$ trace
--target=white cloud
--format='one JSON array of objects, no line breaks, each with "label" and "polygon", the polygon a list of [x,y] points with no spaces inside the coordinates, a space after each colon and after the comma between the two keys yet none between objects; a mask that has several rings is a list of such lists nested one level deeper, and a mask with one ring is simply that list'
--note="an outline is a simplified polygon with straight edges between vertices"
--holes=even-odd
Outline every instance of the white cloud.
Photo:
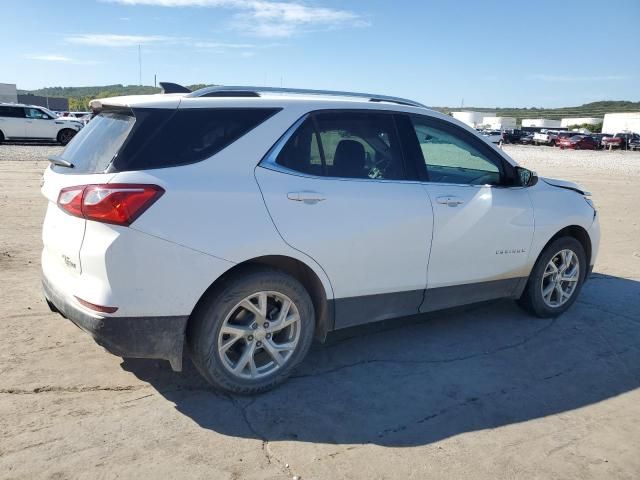
[{"label": "white cloud", "polygon": [[72,62],[72,59],[64,56],[48,54],[37,54],[31,55],[24,55],[28,59],[35,60],[53,62]]},{"label": "white cloud", "polygon": [[631,77],[624,75],[608,75],[586,76],[563,75],[545,74],[534,74],[529,76],[530,79],[548,82],[563,82],[567,83],[578,82],[585,82],[608,81],[626,80]]},{"label": "white cloud", "polygon": [[359,14],[351,11],[324,7],[309,6],[295,1],[251,0],[104,0],[125,5],[136,5],[166,7],[197,7],[224,8],[236,11],[231,26],[236,29],[253,35],[265,37],[288,37],[304,31],[350,27],[362,27],[371,25]]},{"label": "white cloud", "polygon": [[188,43],[195,48],[210,49],[232,50],[241,49],[246,49],[257,48],[258,46],[253,44],[237,43],[230,43],[210,41],[199,41],[195,40]]},{"label": "white cloud", "polygon": [[92,46],[115,47],[129,47],[139,45],[144,45],[154,43],[166,43],[173,40],[172,37],[153,35],[130,35],[108,34],[76,34],[64,38],[69,43]]}]

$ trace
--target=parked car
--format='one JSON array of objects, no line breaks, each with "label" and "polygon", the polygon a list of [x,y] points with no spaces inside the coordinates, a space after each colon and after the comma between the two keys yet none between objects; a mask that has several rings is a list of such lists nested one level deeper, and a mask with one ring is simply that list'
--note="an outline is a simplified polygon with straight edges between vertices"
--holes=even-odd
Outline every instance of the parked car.
[{"label": "parked car", "polygon": [[524,145],[529,145],[533,143],[534,141],[534,133],[532,132],[526,132],[526,134],[522,136],[519,140],[519,144],[520,143]]},{"label": "parked car", "polygon": [[605,136],[602,140],[602,144],[604,148],[612,148],[627,149],[628,142],[632,139],[638,138],[638,134],[633,133],[629,132],[624,132],[622,133],[617,133],[612,136]]},{"label": "parked car", "polygon": [[556,145],[560,147],[560,149],[565,149],[565,148],[577,150],[597,150],[597,143],[591,136],[583,135],[575,135],[571,137],[564,137],[558,139]]},{"label": "parked car", "polygon": [[638,150],[640,150],[640,135],[634,135],[628,142],[628,149],[633,151]]},{"label": "parked car", "polygon": [[559,142],[564,139],[567,139],[577,135],[583,135],[579,132],[575,131],[560,131],[556,133],[556,138],[555,145],[558,146]]},{"label": "parked car", "polygon": [[544,145],[555,146],[557,137],[557,132],[549,130],[537,132],[533,134],[533,140],[534,144],[539,145]]},{"label": "parked car", "polygon": [[509,129],[502,132],[502,138],[504,143],[509,143],[513,144],[520,143],[521,138],[528,135],[528,132],[518,129]]},{"label": "parked car", "polygon": [[59,117],[53,112],[45,108],[31,105],[8,103],[0,103],[0,143],[5,140],[51,141],[66,145],[83,126],[82,122],[74,118],[67,118]]},{"label": "parked car", "polygon": [[480,132],[482,137],[487,141],[487,142],[496,144],[500,143],[503,139],[502,137],[502,133],[498,130],[486,130],[488,131],[484,131]]},{"label": "parked car", "polygon": [[598,149],[602,148],[602,140],[605,136],[604,134],[598,133],[592,133],[590,136],[593,138],[596,143],[596,148]]},{"label": "parked car", "polygon": [[596,260],[599,242],[599,218],[587,192],[572,182],[537,177],[464,124],[410,100],[376,95],[248,87],[210,87],[189,93],[109,98],[91,102],[98,114],[45,170],[42,191],[49,204],[43,226],[43,286],[48,305],[89,333],[109,351],[121,356],[168,359],[174,369],[180,371],[184,344],[200,373],[213,385],[225,391],[248,394],[264,391],[282,382],[305,357],[314,335],[322,341],[330,331],[377,321],[503,297],[512,298],[533,315],[554,318],[566,311],[575,301]]}]

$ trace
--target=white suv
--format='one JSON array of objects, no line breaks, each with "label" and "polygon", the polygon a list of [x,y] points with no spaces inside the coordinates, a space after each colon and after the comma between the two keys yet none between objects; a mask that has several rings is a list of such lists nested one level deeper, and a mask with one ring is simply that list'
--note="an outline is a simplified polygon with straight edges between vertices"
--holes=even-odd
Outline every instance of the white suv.
[{"label": "white suv", "polygon": [[89,333],[109,351],[123,357],[167,358],[176,371],[182,367],[183,342],[202,375],[218,388],[237,393],[259,393],[283,381],[305,357],[314,336],[323,340],[329,331],[387,319],[503,297],[515,299],[530,312],[541,317],[558,316],[574,302],[595,261],[599,242],[599,223],[595,208],[583,190],[570,182],[538,178],[460,122],[409,100],[365,94],[243,87],[212,87],[190,93],[112,98],[92,102],[101,113],[86,126],[45,172],[42,190],[49,202],[43,229],[43,285],[50,306]]},{"label": "white suv", "polygon": [[43,107],[29,105],[5,103],[0,103],[0,143],[5,140],[17,141],[22,140],[35,141],[50,141],[57,142],[66,146],[76,134],[84,125],[83,121],[75,118],[59,117],[53,112]]}]

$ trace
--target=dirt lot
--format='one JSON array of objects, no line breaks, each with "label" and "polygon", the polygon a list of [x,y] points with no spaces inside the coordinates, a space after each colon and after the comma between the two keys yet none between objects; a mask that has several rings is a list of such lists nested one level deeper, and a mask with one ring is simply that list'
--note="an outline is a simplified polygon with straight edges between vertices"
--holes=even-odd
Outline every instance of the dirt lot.
[{"label": "dirt lot", "polygon": [[253,398],[225,396],[209,390],[187,362],[184,374],[173,373],[166,362],[124,360],[107,354],[71,323],[50,312],[42,300],[39,282],[40,229],[45,203],[38,190],[46,156],[60,149],[56,147],[1,145],[0,154],[0,478],[205,478],[209,479],[278,478],[328,479],[429,478],[482,479],[515,478],[640,478],[640,174],[640,153],[569,151],[540,147],[506,147],[516,160],[544,175],[579,181],[592,191],[601,216],[603,240],[594,278],[587,283],[577,304],[560,319],[539,321],[524,314],[511,302],[503,301],[341,332],[331,337],[328,344],[316,346],[293,379],[274,392]]}]

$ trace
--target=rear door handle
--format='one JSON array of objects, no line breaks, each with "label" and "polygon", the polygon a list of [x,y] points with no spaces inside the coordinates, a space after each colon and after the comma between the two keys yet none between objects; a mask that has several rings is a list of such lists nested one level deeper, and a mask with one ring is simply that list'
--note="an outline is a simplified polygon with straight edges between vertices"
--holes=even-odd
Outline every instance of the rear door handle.
[{"label": "rear door handle", "polygon": [[288,199],[294,201],[300,201],[309,204],[313,204],[317,203],[326,199],[324,195],[320,193],[311,191],[299,191],[297,192],[290,192],[286,195]]},{"label": "rear door handle", "polygon": [[456,207],[459,205],[464,203],[464,201],[460,198],[456,196],[451,195],[447,195],[445,196],[438,196],[436,199],[437,203],[446,205],[450,207]]}]

